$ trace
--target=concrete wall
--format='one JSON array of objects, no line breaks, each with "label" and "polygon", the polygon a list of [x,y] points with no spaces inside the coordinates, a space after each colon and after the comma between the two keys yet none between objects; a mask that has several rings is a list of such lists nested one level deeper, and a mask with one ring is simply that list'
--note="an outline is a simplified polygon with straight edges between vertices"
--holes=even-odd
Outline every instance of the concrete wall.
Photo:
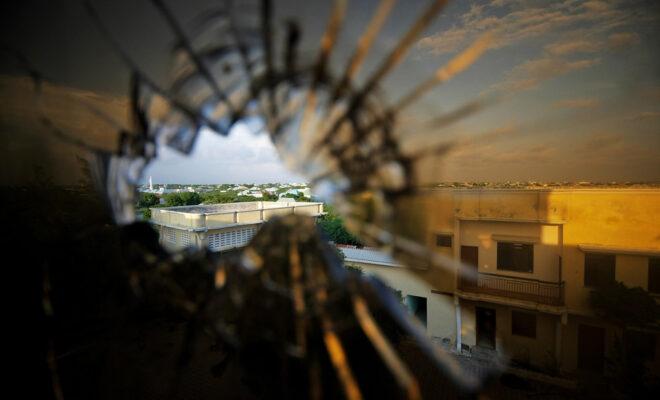
[{"label": "concrete wall", "polygon": [[215,214],[210,214],[206,216],[207,227],[217,227],[221,226],[235,223],[235,213],[231,213]]},{"label": "concrete wall", "polygon": [[434,339],[440,340],[444,338],[449,338],[452,343],[456,340],[456,334],[455,309],[453,303],[453,296],[439,293],[433,293],[431,288],[422,281],[411,275],[407,269],[403,267],[381,266],[371,264],[346,261],[346,265],[358,266],[366,274],[375,276],[379,278],[386,284],[396,290],[399,290],[404,298],[408,295],[412,295],[426,298],[427,304],[427,332],[430,337]]},{"label": "concrete wall", "polygon": [[[581,245],[593,245],[614,249],[637,249],[639,254],[616,254],[616,278],[629,286],[648,287],[648,255],[660,256],[660,189],[512,190],[476,190],[437,190],[417,201],[428,217],[424,226],[426,230],[425,243],[438,252],[459,256],[460,245],[479,245],[479,271],[552,281],[557,281],[558,256],[562,257],[562,278],[566,283],[566,305],[571,312],[588,313],[588,289],[584,288],[584,250],[579,249]],[[534,247],[534,273],[530,274],[496,270],[497,235],[508,236],[514,241],[516,236],[534,238],[538,240]],[[452,233],[454,238],[453,249],[434,247],[435,233]]]},{"label": "concrete wall", "polygon": [[660,255],[660,190],[604,190],[598,191],[555,192],[548,194],[554,204],[562,202],[567,204],[566,221],[564,228],[564,279],[566,283],[566,304],[570,311],[581,313],[589,312],[588,298],[589,290],[584,287],[584,251],[580,249],[580,245],[596,245],[602,247],[604,252],[608,249],[640,249],[642,254],[633,255],[617,254],[615,278],[627,285],[648,288],[648,255],[643,254],[644,250]]},{"label": "concrete wall", "polygon": [[[508,306],[489,303],[476,302],[461,300],[462,336],[462,343],[471,347],[476,345],[476,307],[482,307],[495,310],[496,316],[496,351],[506,359],[510,359],[517,362],[528,364],[541,369],[548,369],[555,364],[556,357],[555,355],[556,325],[559,321],[559,317],[527,310],[523,310]],[[536,314],[536,339],[512,334],[512,311],[518,311]]]},{"label": "concrete wall", "polygon": [[206,225],[205,214],[195,214],[178,212],[174,212],[166,209],[156,208],[151,208],[152,215],[151,219],[154,224],[162,224],[172,226],[178,226],[184,228],[200,228]]},{"label": "concrete wall", "polygon": [[563,371],[570,372],[577,371],[578,364],[578,324],[584,324],[605,328],[605,356],[611,355],[614,345],[616,336],[621,334],[620,330],[611,325],[599,318],[587,317],[576,315],[569,315],[566,326],[562,326],[562,352],[561,367]]},{"label": "concrete wall", "polygon": [[294,213],[304,215],[317,216],[323,213],[323,203],[293,202],[245,202],[243,203],[234,203],[207,205],[160,208],[152,208],[152,223],[157,224],[178,227],[185,229],[191,228],[208,229],[219,228],[228,225],[243,223],[253,223],[265,221],[275,216],[286,215]]},{"label": "concrete wall", "polygon": [[254,211],[244,211],[239,213],[238,216],[238,222],[243,223],[248,223],[261,222],[262,220],[262,211],[260,210],[256,210]]},{"label": "concrete wall", "polygon": [[[550,225],[544,225],[536,223],[461,221],[460,226],[461,245],[472,246],[478,246],[479,272],[494,273],[508,276],[544,280],[542,281],[558,282],[559,274],[559,263],[560,249],[558,245],[559,237],[559,227]],[[533,253],[534,261],[532,273],[527,273],[497,269],[497,245],[499,241],[508,242],[522,241],[534,244]]]},{"label": "concrete wall", "polygon": [[[170,251],[178,251],[187,247],[200,248],[205,246],[205,234],[201,232],[196,232],[188,230],[161,226],[162,225],[153,225],[159,233],[159,239],[164,248]],[[174,241],[170,241],[168,236],[166,235],[165,231],[169,231],[173,233]]]}]

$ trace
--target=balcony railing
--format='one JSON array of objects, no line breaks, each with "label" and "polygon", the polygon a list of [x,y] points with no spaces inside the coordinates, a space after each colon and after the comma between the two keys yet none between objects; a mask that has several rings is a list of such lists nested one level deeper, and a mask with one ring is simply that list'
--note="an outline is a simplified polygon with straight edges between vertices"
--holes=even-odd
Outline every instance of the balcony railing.
[{"label": "balcony railing", "polygon": [[549,282],[532,279],[518,278],[486,273],[478,273],[476,278],[461,277],[459,287],[462,291],[487,294],[497,296],[504,297],[550,305],[560,306],[564,304],[564,283]]}]

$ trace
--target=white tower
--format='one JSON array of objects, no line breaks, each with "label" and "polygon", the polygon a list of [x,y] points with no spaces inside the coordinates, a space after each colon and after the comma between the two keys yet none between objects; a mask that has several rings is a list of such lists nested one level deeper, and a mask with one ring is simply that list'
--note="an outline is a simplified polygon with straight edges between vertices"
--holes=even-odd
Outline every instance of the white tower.
[{"label": "white tower", "polygon": [[152,192],[153,192],[153,187],[152,178],[153,177],[149,176],[149,191]]}]

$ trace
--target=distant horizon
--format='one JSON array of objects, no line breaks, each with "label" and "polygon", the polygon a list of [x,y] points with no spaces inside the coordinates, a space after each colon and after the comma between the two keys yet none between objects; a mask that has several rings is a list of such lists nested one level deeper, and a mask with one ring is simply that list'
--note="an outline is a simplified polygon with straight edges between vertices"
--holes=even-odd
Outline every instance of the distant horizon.
[{"label": "distant horizon", "polygon": [[[568,181],[534,181],[536,180],[524,181],[519,180],[517,181],[444,181],[423,185],[425,187],[430,187],[439,185],[456,184],[483,185],[481,184],[500,185],[508,184],[513,185],[574,185],[578,186],[595,185],[660,185],[660,181]],[[204,183],[184,182],[153,182],[154,185],[214,185],[260,185],[271,184],[308,185],[310,182],[300,181],[279,181],[249,182],[244,181],[242,182],[208,182]],[[148,178],[139,185],[148,185]]]}]

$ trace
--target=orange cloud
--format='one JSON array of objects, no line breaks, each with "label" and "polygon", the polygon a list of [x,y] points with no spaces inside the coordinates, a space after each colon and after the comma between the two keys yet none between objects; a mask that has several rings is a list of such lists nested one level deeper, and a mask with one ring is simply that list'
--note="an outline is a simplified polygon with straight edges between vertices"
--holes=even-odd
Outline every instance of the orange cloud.
[{"label": "orange cloud", "polygon": [[554,107],[559,108],[582,109],[589,108],[594,108],[600,105],[600,100],[593,98],[577,98],[573,99],[567,99],[558,101],[552,104]]},{"label": "orange cloud", "polygon": [[601,59],[587,59],[574,61],[570,61],[552,57],[544,57],[530,60],[513,68],[507,75],[503,81],[492,86],[491,90],[506,92],[515,92],[532,89],[537,87],[544,81],[575,71],[591,67],[599,63]]},{"label": "orange cloud", "polygon": [[593,41],[585,40],[575,40],[571,39],[559,42],[553,43],[549,45],[545,46],[545,51],[553,55],[557,55],[558,56],[576,53],[589,53],[598,51],[601,47],[599,44]]},{"label": "orange cloud", "polygon": [[[469,10],[459,17],[456,24],[450,28],[427,36],[419,40],[418,47],[435,55],[453,52],[465,46],[485,31],[496,31],[498,40],[491,47],[495,49],[504,47],[551,33],[560,32],[571,34],[578,39],[551,47],[551,54],[561,55],[579,52],[593,52],[602,49],[600,42],[605,41],[605,36],[600,41],[597,36],[602,36],[615,29],[653,20],[647,16],[636,12],[632,9],[617,7],[609,2],[597,1],[579,2],[571,1],[555,2],[539,5],[534,2],[526,2],[504,0],[472,5]],[[611,45],[618,46],[636,42],[640,39],[627,33],[617,33],[610,35]]]}]

